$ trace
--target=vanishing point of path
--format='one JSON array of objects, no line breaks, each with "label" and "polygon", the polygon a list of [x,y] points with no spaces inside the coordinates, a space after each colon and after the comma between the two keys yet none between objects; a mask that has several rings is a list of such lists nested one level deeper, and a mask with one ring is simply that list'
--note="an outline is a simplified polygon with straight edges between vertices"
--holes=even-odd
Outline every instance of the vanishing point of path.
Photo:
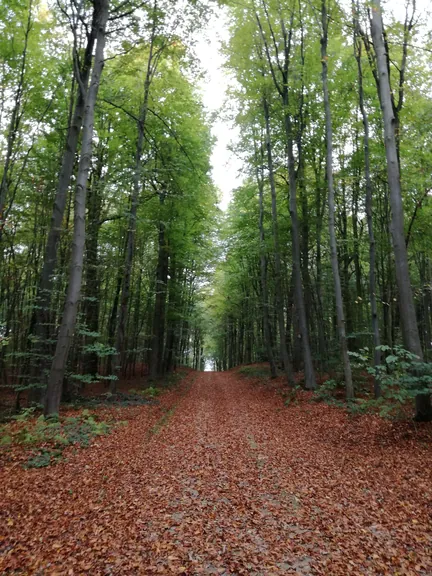
[{"label": "vanishing point of path", "polygon": [[67,461],[43,470],[4,469],[0,474],[2,539],[0,543],[0,574],[75,575],[149,575],[153,574],[254,575],[298,574],[303,575],[432,575],[430,507],[431,499],[430,447],[410,437],[410,432],[394,441],[392,424],[384,427],[375,418],[350,419],[339,410],[305,402],[284,408],[280,395],[231,372],[192,374],[179,391],[168,393],[163,399],[166,411],[153,407],[139,407],[127,426],[118,427],[110,436],[100,438],[91,447],[70,455]]}]

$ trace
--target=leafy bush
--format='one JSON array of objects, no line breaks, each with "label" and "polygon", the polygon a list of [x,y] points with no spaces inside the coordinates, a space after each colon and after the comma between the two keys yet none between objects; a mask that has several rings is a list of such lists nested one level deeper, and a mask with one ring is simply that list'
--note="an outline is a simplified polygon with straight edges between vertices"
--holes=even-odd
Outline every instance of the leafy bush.
[{"label": "leafy bush", "polygon": [[392,351],[388,346],[380,346],[381,351],[391,353],[385,357],[385,363],[374,368],[369,366],[366,370],[379,381],[381,388],[381,397],[374,402],[379,406],[381,415],[389,417],[402,415],[406,416],[406,408],[411,405],[418,394],[432,394],[432,365],[419,361],[419,357],[400,346],[395,346]]},{"label": "leafy bush", "polygon": [[284,398],[284,405],[287,406],[298,403],[298,394],[302,389],[301,385],[297,385],[295,386],[283,391],[282,394]]},{"label": "leafy bush", "polygon": [[352,410],[358,411],[377,410],[381,416],[391,418],[406,417],[411,409],[412,402],[418,394],[432,394],[432,365],[419,361],[419,357],[400,346],[394,346],[392,350],[389,346],[383,345],[377,348],[387,355],[383,364],[376,367],[371,366],[372,362],[371,354],[368,348],[361,349],[358,353],[350,353],[356,364],[364,369],[379,382],[381,390],[381,398],[357,401],[357,405],[352,406]]},{"label": "leafy bush", "polygon": [[336,402],[334,396],[337,390],[342,387],[341,383],[333,379],[329,379],[319,386],[314,395],[314,400],[318,402],[320,401],[334,403]]},{"label": "leafy bush", "polygon": [[26,468],[39,468],[46,467],[56,462],[61,458],[62,452],[61,450],[53,450],[43,449],[38,453],[28,459],[24,466]]}]

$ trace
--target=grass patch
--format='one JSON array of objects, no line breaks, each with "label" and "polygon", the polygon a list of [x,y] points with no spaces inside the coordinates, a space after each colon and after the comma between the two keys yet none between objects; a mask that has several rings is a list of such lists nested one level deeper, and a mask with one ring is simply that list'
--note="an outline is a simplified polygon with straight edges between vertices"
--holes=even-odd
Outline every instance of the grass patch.
[{"label": "grass patch", "polygon": [[164,426],[166,426],[174,413],[177,406],[173,406],[171,409],[167,410],[163,416],[159,419],[155,425],[151,428],[150,433],[152,435],[158,435]]}]

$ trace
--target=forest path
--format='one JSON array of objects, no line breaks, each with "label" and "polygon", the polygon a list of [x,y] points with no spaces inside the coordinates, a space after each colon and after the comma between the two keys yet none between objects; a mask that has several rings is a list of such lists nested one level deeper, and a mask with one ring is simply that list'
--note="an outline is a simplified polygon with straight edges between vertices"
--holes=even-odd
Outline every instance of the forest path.
[{"label": "forest path", "polygon": [[414,450],[410,439],[398,444],[396,451],[389,436],[376,428],[376,420],[349,422],[343,412],[323,405],[303,403],[286,409],[276,393],[232,372],[225,373],[197,373],[190,385],[172,397],[171,409],[161,418],[146,407],[129,425],[98,441],[96,445],[73,456],[69,462],[41,470],[23,470],[17,467],[14,475],[2,478],[2,505],[8,505],[7,535],[0,546],[0,572],[6,574],[112,575],[131,574],[239,574],[271,576],[277,574],[321,575],[374,574],[432,575],[430,519],[428,515],[431,493],[431,471],[422,464],[431,446]]}]

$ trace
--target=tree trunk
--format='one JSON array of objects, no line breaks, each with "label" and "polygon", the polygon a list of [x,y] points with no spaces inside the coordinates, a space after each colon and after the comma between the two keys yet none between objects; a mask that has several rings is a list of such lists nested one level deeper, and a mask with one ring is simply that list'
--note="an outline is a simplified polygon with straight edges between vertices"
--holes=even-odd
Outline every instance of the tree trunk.
[{"label": "tree trunk", "polygon": [[[370,170],[369,137],[369,122],[364,103],[363,80],[363,76],[361,60],[361,44],[359,40],[358,25],[359,27],[358,18],[356,11],[356,7],[353,0],[354,26],[354,47],[358,70],[358,87],[359,105],[362,117],[364,129],[364,159],[365,165],[364,170],[366,190],[366,208],[369,243],[369,295],[371,307],[371,316],[373,337],[374,357],[374,369],[381,364],[380,337],[376,293],[376,280],[375,276],[376,260],[376,252],[375,239],[373,225],[373,215],[372,184]],[[379,380],[374,376],[374,392],[375,398],[379,398],[381,393]]]},{"label": "tree trunk", "polygon": [[[91,184],[88,195],[88,228],[85,248],[86,252],[85,273],[85,286],[84,290],[85,298],[83,305],[85,327],[87,331],[97,335],[99,330],[100,288],[100,282],[98,268],[98,248],[100,225],[100,220],[102,204],[101,187],[103,181],[102,174],[105,157],[105,142],[100,142],[98,146],[97,161],[96,167],[91,178]],[[84,356],[84,361],[83,370],[85,374],[97,375],[98,371],[99,358],[96,352],[87,352]],[[86,344],[92,343],[97,336],[92,335],[84,337]]]},{"label": "tree trunk", "polygon": [[275,294],[277,310],[277,317],[279,329],[281,361],[282,361],[288,384],[294,386],[295,382],[292,368],[287,349],[285,334],[284,312],[281,279],[281,266],[279,248],[279,240],[277,216],[276,190],[275,186],[271,139],[270,128],[269,111],[268,102],[264,96],[263,104],[266,132],[266,143],[269,178],[271,192],[272,206],[272,219],[275,265]]},{"label": "tree trunk", "polygon": [[[57,264],[58,250],[69,187],[74,166],[76,153],[83,119],[87,91],[97,30],[97,10],[93,11],[91,30],[87,42],[82,67],[79,73],[79,83],[73,115],[68,131],[54,202],[50,225],[36,297],[36,304],[31,332],[36,341],[33,348],[35,363],[31,370],[30,379],[31,383],[44,381],[43,372],[48,360],[46,356],[49,350],[46,343],[51,339],[52,329],[52,294],[54,283],[54,275]],[[34,400],[40,399],[34,394]]]},{"label": "tree trunk", "polygon": [[267,261],[265,243],[264,218],[264,184],[262,174],[261,175],[263,162],[262,153],[262,147],[259,157],[256,149],[256,163],[260,159],[261,166],[256,168],[256,175],[259,194],[259,226],[260,248],[260,274],[262,301],[264,337],[266,351],[270,369],[271,377],[275,379],[277,375],[276,364],[274,358],[271,342],[270,332],[269,313],[268,291],[267,280]]},{"label": "tree trunk", "polygon": [[[156,292],[153,323],[153,333],[150,360],[150,376],[153,380],[163,373],[164,344],[165,330],[167,284],[168,268],[168,249],[166,239],[165,223],[161,220],[159,225],[158,252],[158,261],[156,277]],[[160,198],[161,206],[165,202],[162,194]]]},{"label": "tree trunk", "polygon": [[326,0],[322,0],[322,29],[321,46],[322,78],[324,102],[326,131],[326,143],[327,147],[326,154],[327,179],[328,191],[329,223],[330,249],[331,262],[334,281],[336,307],[338,331],[342,355],[342,359],[345,379],[346,395],[348,401],[354,397],[351,367],[348,351],[345,326],[345,318],[337,253],[337,245],[335,229],[335,208],[333,174],[333,160],[332,125],[328,85],[327,45],[328,39],[328,20],[326,6]]},{"label": "tree trunk", "polygon": [[[383,26],[380,0],[373,0],[371,30],[378,71],[381,108],[383,115],[388,184],[390,193],[391,219],[390,229],[395,260],[396,278],[399,294],[400,319],[404,343],[408,350],[418,356],[422,361],[423,355],[419,334],[410,277],[404,230],[404,217],[396,135],[395,130],[396,125],[391,96],[391,91],[388,62],[389,55],[387,54],[383,37]],[[429,395],[425,394],[416,396],[416,420],[432,420],[432,407]]]},{"label": "tree trunk", "polygon": [[86,99],[83,125],[82,146],[75,193],[74,216],[74,232],[68,288],[64,308],[63,317],[49,378],[45,406],[45,415],[55,414],[59,411],[63,382],[69,350],[75,327],[76,317],[81,288],[85,237],[86,198],[87,181],[91,161],[94,113],[104,62],[105,33],[109,10],[109,0],[96,0],[95,5],[95,12],[97,12],[97,43],[91,82]]},{"label": "tree trunk", "polygon": [[288,93],[286,88],[284,92],[284,104],[285,126],[287,142],[288,169],[289,181],[289,209],[291,220],[291,233],[293,265],[294,300],[298,321],[299,329],[299,333],[303,355],[305,388],[311,390],[316,388],[316,383],[313,363],[309,340],[309,335],[302,283],[300,237],[297,204],[296,170],[293,150],[292,129],[291,120],[288,110]]},{"label": "tree trunk", "polygon": [[[144,134],[148,108],[148,102],[152,75],[154,71],[152,66],[153,56],[154,41],[156,30],[156,15],[154,11],[151,38],[144,85],[143,99],[137,123],[137,141],[135,155],[135,162],[133,180],[133,189],[131,197],[131,204],[128,221],[123,280],[122,289],[118,314],[116,340],[115,346],[117,353],[115,359],[115,374],[117,378],[121,370],[121,359],[124,351],[125,335],[125,331],[130,295],[130,289],[135,242],[137,213],[140,193],[142,186],[142,160],[144,145]],[[115,392],[117,380],[111,380],[111,391]]]}]

